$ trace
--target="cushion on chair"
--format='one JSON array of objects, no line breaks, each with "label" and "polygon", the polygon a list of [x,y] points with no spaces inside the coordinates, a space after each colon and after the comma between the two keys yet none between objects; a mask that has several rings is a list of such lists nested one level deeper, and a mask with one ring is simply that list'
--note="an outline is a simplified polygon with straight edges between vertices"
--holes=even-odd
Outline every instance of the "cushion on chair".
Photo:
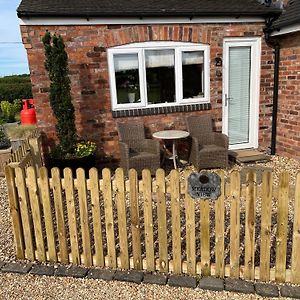
[{"label": "cushion on chair", "polygon": [[225,148],[223,147],[212,144],[208,145],[200,145],[200,152],[216,152],[225,151]]},{"label": "cushion on chair", "polygon": [[155,154],[150,153],[146,152],[136,152],[132,154],[130,154],[130,158],[131,162],[133,162],[137,160],[144,159],[142,160],[146,159],[146,160],[148,159],[152,159],[157,157],[157,155]]}]

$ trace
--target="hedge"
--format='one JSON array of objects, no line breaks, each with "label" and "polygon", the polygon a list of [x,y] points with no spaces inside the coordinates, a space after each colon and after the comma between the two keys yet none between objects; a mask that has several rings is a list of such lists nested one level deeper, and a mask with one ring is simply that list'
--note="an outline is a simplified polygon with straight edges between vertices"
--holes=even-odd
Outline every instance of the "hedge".
[{"label": "hedge", "polygon": [[32,98],[32,90],[31,85],[30,76],[26,74],[22,74],[24,75],[17,75],[7,76],[0,78],[0,101],[5,100],[12,102],[15,99],[27,99]]}]

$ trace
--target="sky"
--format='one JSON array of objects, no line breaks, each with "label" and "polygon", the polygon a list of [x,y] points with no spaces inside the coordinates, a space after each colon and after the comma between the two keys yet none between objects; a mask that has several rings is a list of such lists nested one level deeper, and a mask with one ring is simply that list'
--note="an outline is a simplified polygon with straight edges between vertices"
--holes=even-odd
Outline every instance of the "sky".
[{"label": "sky", "polygon": [[20,74],[28,73],[29,75],[28,63],[25,49],[21,41],[21,36],[19,26],[19,20],[17,17],[16,10],[21,0],[0,0],[0,77],[7,75]]}]

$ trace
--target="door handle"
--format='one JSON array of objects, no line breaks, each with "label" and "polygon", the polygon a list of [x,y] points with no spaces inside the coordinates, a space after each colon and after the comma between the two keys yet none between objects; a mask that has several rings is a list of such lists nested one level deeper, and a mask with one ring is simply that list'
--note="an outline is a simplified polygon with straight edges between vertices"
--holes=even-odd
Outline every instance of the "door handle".
[{"label": "door handle", "polygon": [[228,97],[227,93],[226,95],[225,93],[225,105],[226,107],[228,105],[228,101],[233,99],[231,98],[233,97]]}]

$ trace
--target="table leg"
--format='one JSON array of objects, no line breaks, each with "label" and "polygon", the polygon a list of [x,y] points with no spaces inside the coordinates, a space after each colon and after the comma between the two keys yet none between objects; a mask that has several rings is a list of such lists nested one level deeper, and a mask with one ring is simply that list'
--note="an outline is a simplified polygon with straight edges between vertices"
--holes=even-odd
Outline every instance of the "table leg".
[{"label": "table leg", "polygon": [[173,158],[174,168],[177,169],[176,160],[177,155],[176,144],[176,140],[173,140],[173,148],[172,146],[173,150],[172,148],[173,152],[172,150],[173,154]]}]

